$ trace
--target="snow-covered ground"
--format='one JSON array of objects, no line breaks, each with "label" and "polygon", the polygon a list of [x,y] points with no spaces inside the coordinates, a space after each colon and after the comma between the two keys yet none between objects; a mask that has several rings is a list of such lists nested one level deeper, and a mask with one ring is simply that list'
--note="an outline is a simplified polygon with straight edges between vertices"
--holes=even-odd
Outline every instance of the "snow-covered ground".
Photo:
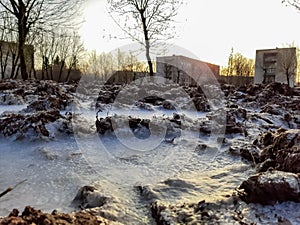
[{"label": "snow-covered ground", "polygon": [[[282,127],[297,126],[293,123],[289,124],[282,119],[285,109],[279,107],[279,115],[261,112],[261,106],[243,101],[245,93],[241,91],[228,96],[218,93],[221,99],[210,98],[208,102],[212,107],[208,112],[197,112],[193,103],[187,93],[175,85],[170,85],[163,89],[156,87],[146,94],[150,96],[156,95],[158,90],[163,92],[165,96],[176,109],[171,111],[161,104],[150,104],[139,100],[146,96],[137,93],[142,90],[136,86],[131,86],[119,93],[113,104],[100,103],[95,107],[99,91],[96,85],[92,87],[84,87],[74,95],[73,105],[60,110],[62,115],[72,111],[74,135],[58,132],[59,123],[50,123],[45,126],[51,133],[50,137],[18,140],[13,136],[0,138],[0,192],[21,182],[25,181],[0,199],[0,216],[5,216],[14,208],[22,209],[28,205],[50,212],[55,209],[65,212],[75,211],[74,207],[71,203],[80,187],[94,183],[99,183],[103,193],[116,199],[116,205],[106,210],[115,215],[118,207],[127,213],[117,215],[124,224],[147,224],[154,223],[149,211],[149,199],[162,201],[168,204],[193,203],[203,200],[207,202],[216,202],[227,199],[255,170],[252,163],[241,159],[240,155],[228,150],[238,149],[254,141],[260,133]],[[287,202],[273,206],[263,206],[256,204],[239,203],[246,223],[267,224],[278,224],[278,218],[286,218],[293,224],[300,224],[300,204]],[[102,135],[97,134],[95,124],[97,111],[99,118],[112,117],[114,131]],[[225,133],[226,117],[229,113],[235,116],[236,122],[246,129],[248,133]],[[142,127],[132,131],[128,124],[128,116],[150,120],[150,131]],[[0,114],[13,111],[18,113],[29,105],[30,101],[23,100],[22,104],[16,105],[0,104]],[[221,224],[239,224],[226,209],[220,209],[222,216]],[[136,187],[147,187],[150,194],[144,200],[137,191]],[[180,125],[170,121],[177,113],[180,117]],[[243,119],[242,112],[247,111],[247,116]],[[212,90],[221,91],[214,86]],[[235,105],[240,111],[234,111]]]}]

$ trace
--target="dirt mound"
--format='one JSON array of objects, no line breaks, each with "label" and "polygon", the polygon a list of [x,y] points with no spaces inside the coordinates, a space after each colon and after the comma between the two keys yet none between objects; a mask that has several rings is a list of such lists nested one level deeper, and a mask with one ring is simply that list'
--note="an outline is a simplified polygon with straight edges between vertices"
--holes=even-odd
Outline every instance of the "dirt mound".
[{"label": "dirt mound", "polygon": [[4,136],[9,136],[16,135],[16,139],[21,139],[25,137],[28,132],[33,131],[36,136],[43,136],[50,137],[50,131],[48,127],[47,129],[47,124],[49,124],[60,120],[62,126],[70,123],[70,117],[62,116],[58,110],[53,110],[51,111],[43,111],[30,114],[12,113],[14,114],[2,114],[0,118],[0,133]]},{"label": "dirt mound", "polygon": [[15,209],[6,217],[0,220],[0,225],[30,225],[34,224],[47,225],[81,225],[83,224],[88,225],[113,224],[113,222],[109,222],[103,218],[91,214],[87,212],[79,212],[68,214],[61,213],[54,211],[50,214],[37,210],[29,206],[28,205],[20,215],[18,209]]},{"label": "dirt mound", "polygon": [[72,93],[75,86],[67,84],[61,84],[54,81],[49,80],[45,81],[33,80],[24,81],[20,80],[0,80],[0,89],[1,95],[0,104],[6,104],[4,105],[13,104],[29,104],[27,111],[30,112],[36,110],[36,111],[47,110],[50,108],[48,107],[41,107],[38,105],[44,105],[48,104],[51,109],[63,109],[72,102]]},{"label": "dirt mound", "polygon": [[271,166],[277,170],[288,172],[299,173],[300,171],[300,129],[294,129],[286,130],[280,129],[275,132],[268,132],[264,134],[258,139],[256,144],[260,147],[262,147],[262,152],[260,158],[260,164],[258,169],[261,172],[268,170]]}]

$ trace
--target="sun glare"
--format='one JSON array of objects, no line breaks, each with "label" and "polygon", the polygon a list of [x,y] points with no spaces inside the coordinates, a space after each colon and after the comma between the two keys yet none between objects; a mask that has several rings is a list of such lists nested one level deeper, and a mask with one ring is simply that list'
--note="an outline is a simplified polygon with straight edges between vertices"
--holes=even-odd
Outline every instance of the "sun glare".
[{"label": "sun glare", "polygon": [[106,10],[106,1],[99,1],[91,0],[86,3],[84,14],[84,21],[85,21],[80,30],[81,35],[83,39],[86,49],[90,51],[95,50],[100,53],[101,52],[108,52],[113,50],[129,42],[129,40],[125,41],[120,38],[122,34],[120,30],[114,22],[110,17]]}]

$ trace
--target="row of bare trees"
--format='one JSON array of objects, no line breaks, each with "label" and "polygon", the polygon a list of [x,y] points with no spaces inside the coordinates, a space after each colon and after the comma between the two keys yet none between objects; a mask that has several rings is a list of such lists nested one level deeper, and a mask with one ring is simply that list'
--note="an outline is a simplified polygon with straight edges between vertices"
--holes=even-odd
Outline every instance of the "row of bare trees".
[{"label": "row of bare trees", "polygon": [[103,52],[98,55],[95,50],[85,56],[85,61],[81,67],[83,74],[88,74],[100,77],[104,80],[108,79],[110,75],[116,71],[133,72],[148,72],[148,69],[145,63],[138,60],[137,56],[133,52],[129,51],[130,52],[124,52],[118,49],[117,52],[113,53],[112,52],[108,53]]},{"label": "row of bare trees", "polygon": [[0,11],[0,61],[1,77],[2,79],[6,77],[15,78],[20,68],[18,61],[19,63],[18,45],[12,43],[16,43],[17,36],[15,30],[15,26],[13,22],[13,18],[5,11]]},{"label": "row of bare trees", "polygon": [[41,73],[39,79],[50,79],[60,81],[68,81],[70,77],[72,71],[79,69],[79,61],[84,58],[85,52],[83,44],[78,33],[73,30],[66,31],[61,29],[55,32],[44,32],[40,34],[36,40],[35,44],[36,50],[36,66],[40,69]]},{"label": "row of bare trees", "polygon": [[[10,73],[9,77],[14,78],[20,73],[22,78],[26,80],[32,76],[33,64],[27,63],[35,59],[28,59],[32,54],[34,45],[36,61],[40,63],[44,78],[51,77],[51,68],[49,73],[49,68],[59,61],[63,67],[68,66],[68,70],[74,68],[78,60],[78,54],[83,48],[78,34],[76,34],[76,18],[81,7],[82,0],[0,0],[0,32],[1,44],[0,49],[1,63],[1,75],[3,79],[5,75]],[[36,76],[34,70],[33,75]]]},{"label": "row of bare trees", "polygon": [[[78,36],[74,31],[75,23],[75,15],[78,19],[78,12],[82,4],[83,0],[0,0],[0,31],[2,35],[1,39],[4,46],[6,42],[11,43],[16,43],[16,45],[11,45],[11,49],[1,48],[1,70],[2,78],[8,74],[8,68],[10,68],[10,77],[15,78],[20,72],[22,79],[28,79],[33,75],[35,78],[37,75],[34,70],[32,72],[33,65],[28,65],[28,46],[34,46],[35,56],[34,60],[42,70],[41,79],[54,79],[54,70],[58,70],[58,80],[62,79],[62,71],[67,68],[67,80],[70,75],[70,71],[78,66],[78,61],[83,50],[82,44]],[[141,44],[145,47],[150,76],[154,75],[154,69],[150,54],[150,47],[153,48],[157,42],[168,40],[175,35],[173,23],[183,0],[135,0],[131,1],[107,0],[109,12],[111,16],[123,30],[127,36]],[[99,56],[102,67],[97,69],[105,74],[110,60],[108,56],[103,57]],[[127,63],[132,68],[126,68],[133,70],[133,67],[141,67],[145,64]],[[9,33],[11,37],[4,40],[3,36],[8,37],[6,33]],[[90,59],[95,61],[95,57],[92,52]],[[105,63],[103,60],[109,60]]]}]

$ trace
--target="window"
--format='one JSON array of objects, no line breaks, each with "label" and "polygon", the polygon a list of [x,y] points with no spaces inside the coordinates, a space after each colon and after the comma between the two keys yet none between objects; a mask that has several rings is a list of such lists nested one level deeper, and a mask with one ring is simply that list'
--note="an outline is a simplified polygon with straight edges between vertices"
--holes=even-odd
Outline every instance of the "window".
[{"label": "window", "polygon": [[267,68],[266,72],[267,73],[265,74],[270,76],[271,75],[275,75],[276,69],[277,68],[271,67],[269,68]]},{"label": "window", "polygon": [[266,83],[271,83],[275,82],[275,75],[267,75],[266,78]]},{"label": "window", "polygon": [[264,63],[275,63],[277,60],[277,53],[271,52],[273,53],[264,53],[263,59],[264,57]]},{"label": "window", "polygon": [[[263,56],[263,64],[265,68],[274,68],[276,67],[277,59],[277,53],[272,52],[270,53],[264,53]],[[274,73],[275,75],[275,70]]]}]

